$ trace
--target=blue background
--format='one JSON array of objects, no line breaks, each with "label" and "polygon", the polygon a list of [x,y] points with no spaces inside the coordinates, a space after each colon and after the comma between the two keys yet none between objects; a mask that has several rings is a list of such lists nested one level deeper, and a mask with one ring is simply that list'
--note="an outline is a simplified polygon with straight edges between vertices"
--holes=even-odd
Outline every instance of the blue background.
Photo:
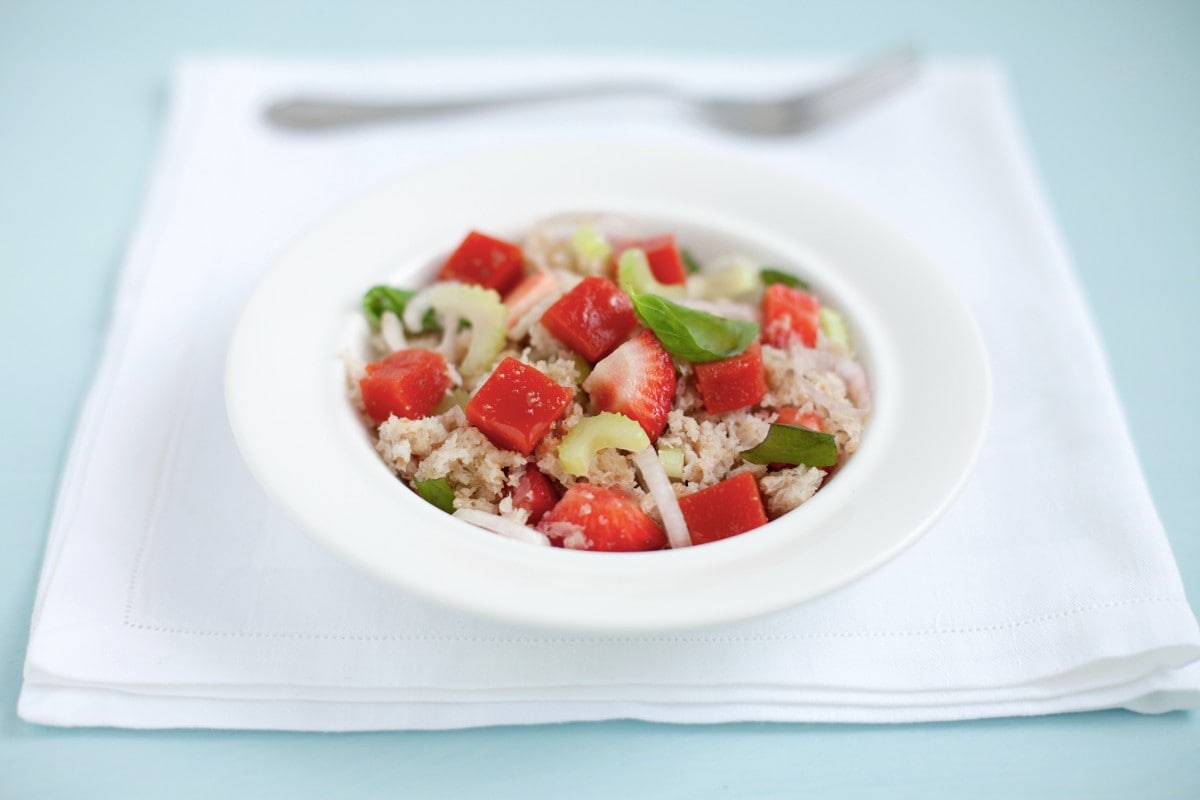
[{"label": "blue background", "polygon": [[912,726],[739,725],[682,727],[627,722],[453,732],[341,735],[44,729],[22,723],[14,715],[35,584],[61,466],[77,412],[94,370],[122,248],[134,219],[160,131],[169,67],[181,53],[371,54],[531,49],[743,54],[863,53],[908,38],[933,56],[990,55],[1007,60],[1032,145],[1100,327],[1147,477],[1194,603],[1200,595],[1198,374],[1200,325],[1200,3],[1192,2],[833,2],[551,2],[471,3],[360,2],[16,3],[0,1],[0,326],[4,376],[0,386],[0,554],[0,797],[324,797],[328,796],[729,797],[1200,797],[1200,714],[1145,717],[1123,712]]}]

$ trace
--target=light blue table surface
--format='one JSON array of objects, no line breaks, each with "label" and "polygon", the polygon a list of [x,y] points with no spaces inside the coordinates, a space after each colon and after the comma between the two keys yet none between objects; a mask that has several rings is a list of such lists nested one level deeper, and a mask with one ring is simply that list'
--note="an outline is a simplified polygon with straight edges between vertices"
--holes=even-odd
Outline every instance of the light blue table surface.
[{"label": "light blue table surface", "polygon": [[160,130],[168,69],[182,53],[364,54],[533,49],[743,54],[855,53],[909,38],[932,55],[996,56],[1008,62],[1030,140],[1102,333],[1146,475],[1194,603],[1200,596],[1200,467],[1200,412],[1200,6],[1198,2],[932,2],[662,2],[510,2],[503,10],[483,2],[240,2],[0,2],[0,341],[2,349],[0,532],[0,798],[267,797],[779,797],[1200,797],[1200,714],[1143,717],[1126,712],[893,727],[748,724],[693,728],[626,722],[448,732],[339,735],[46,729],[22,723],[15,714],[33,595],[58,478],[73,425],[97,359],[122,246],[133,224]]}]

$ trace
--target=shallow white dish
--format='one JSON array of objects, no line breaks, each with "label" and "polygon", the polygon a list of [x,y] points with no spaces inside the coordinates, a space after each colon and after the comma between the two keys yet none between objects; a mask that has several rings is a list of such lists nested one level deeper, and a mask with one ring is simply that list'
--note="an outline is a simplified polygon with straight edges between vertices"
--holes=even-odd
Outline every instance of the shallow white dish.
[{"label": "shallow white dish", "polygon": [[[225,397],[232,428],[247,464],[272,498],[311,535],[350,562],[404,589],[470,611],[528,625],[610,632],[660,631],[717,624],[775,611],[838,588],[897,555],[931,525],[962,487],[982,444],[990,403],[990,381],[984,345],[970,314],[936,267],[902,237],[860,209],[799,179],[742,159],[707,151],[593,142],[491,152],[415,173],[360,198],[304,235],[273,266],[250,298],[230,343]],[[798,273],[847,318],[872,384],[875,405],[859,450],[840,473],[804,506],[753,532],[699,547],[660,552],[609,554],[534,547],[479,530],[428,505],[395,478],[374,451],[346,396],[341,350],[359,345],[366,334],[359,303],[365,288],[384,281],[416,287],[429,278],[432,265],[472,228],[511,236],[541,217],[574,210],[607,210],[658,225],[703,252],[737,251]]]}]

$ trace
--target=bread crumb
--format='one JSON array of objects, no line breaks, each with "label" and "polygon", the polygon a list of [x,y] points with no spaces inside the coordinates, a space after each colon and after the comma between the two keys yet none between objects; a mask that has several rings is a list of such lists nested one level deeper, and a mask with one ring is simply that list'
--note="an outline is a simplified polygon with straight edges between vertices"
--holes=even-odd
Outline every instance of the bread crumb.
[{"label": "bread crumb", "polygon": [[341,357],[344,368],[349,396],[356,410],[365,415],[366,411],[362,396],[360,382],[366,375],[366,363],[352,354],[349,350],[342,350]]},{"label": "bread crumb", "polygon": [[[833,434],[842,459],[853,453],[859,448],[864,424],[864,416],[860,413],[846,413],[856,407],[850,397],[846,381],[834,371],[811,367],[812,359],[806,358],[804,347],[795,344],[787,350],[764,345],[762,349],[763,361],[769,390],[762,400],[762,405],[778,408],[793,407],[804,413],[811,411],[818,413],[825,423],[825,432]],[[832,402],[823,403],[812,394],[813,388]]]},{"label": "bread crumb", "polygon": [[[530,514],[529,510],[514,505],[512,496],[505,494],[497,505],[497,512],[501,516],[512,520],[520,524],[527,524]],[[510,474],[510,484],[512,475],[519,474],[519,471],[515,471]]]},{"label": "bread crumb", "polygon": [[530,327],[529,334],[529,351],[534,359],[543,360],[559,357],[573,359],[574,355],[573,351],[550,333],[539,321]]},{"label": "bread crumb", "polygon": [[554,356],[544,359],[533,359],[533,348],[526,348],[524,352],[519,356],[519,360],[528,365],[533,367],[556,383],[575,392],[579,390],[581,382],[579,367],[574,357],[562,356]]},{"label": "bread crumb", "polygon": [[677,492],[687,494],[715,484],[735,474],[746,471],[755,472],[760,467],[744,461],[741,452],[758,444],[766,435],[769,425],[764,417],[743,410],[720,415],[689,415],[679,408],[670,411],[666,430],[659,439],[659,446],[682,448],[686,454],[682,476],[683,484],[675,484]]},{"label": "bread crumb", "polygon": [[425,458],[447,439],[452,432],[467,425],[464,410],[459,406],[454,406],[441,415],[418,419],[406,419],[393,416],[379,425],[376,448],[385,461],[397,474],[406,479],[411,479],[416,472],[419,460]]},{"label": "bread crumb", "polygon": [[525,458],[519,453],[498,448],[491,443],[482,432],[470,425],[453,430],[446,439],[422,459],[413,476],[418,481],[445,477],[454,491],[456,508],[471,508],[496,513],[506,481],[506,469],[514,469],[525,464]]},{"label": "bread crumb", "polygon": [[819,488],[826,474],[823,469],[800,465],[795,467],[767,473],[759,479],[759,486],[766,502],[767,511],[772,517],[776,517],[796,508],[813,496]]}]

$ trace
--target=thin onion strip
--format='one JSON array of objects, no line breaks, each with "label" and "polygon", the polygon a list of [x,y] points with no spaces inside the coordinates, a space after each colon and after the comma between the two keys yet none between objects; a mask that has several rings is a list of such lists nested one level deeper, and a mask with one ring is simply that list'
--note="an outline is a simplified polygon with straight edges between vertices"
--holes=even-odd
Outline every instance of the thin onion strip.
[{"label": "thin onion strip", "polygon": [[648,490],[660,513],[670,546],[676,548],[691,546],[690,532],[669,479],[654,447],[649,446],[634,455],[633,460],[646,484]]},{"label": "thin onion strip", "polygon": [[475,509],[464,509],[455,510],[453,516],[476,526],[508,538],[536,545],[550,546],[549,538],[540,532],[507,518]]}]

